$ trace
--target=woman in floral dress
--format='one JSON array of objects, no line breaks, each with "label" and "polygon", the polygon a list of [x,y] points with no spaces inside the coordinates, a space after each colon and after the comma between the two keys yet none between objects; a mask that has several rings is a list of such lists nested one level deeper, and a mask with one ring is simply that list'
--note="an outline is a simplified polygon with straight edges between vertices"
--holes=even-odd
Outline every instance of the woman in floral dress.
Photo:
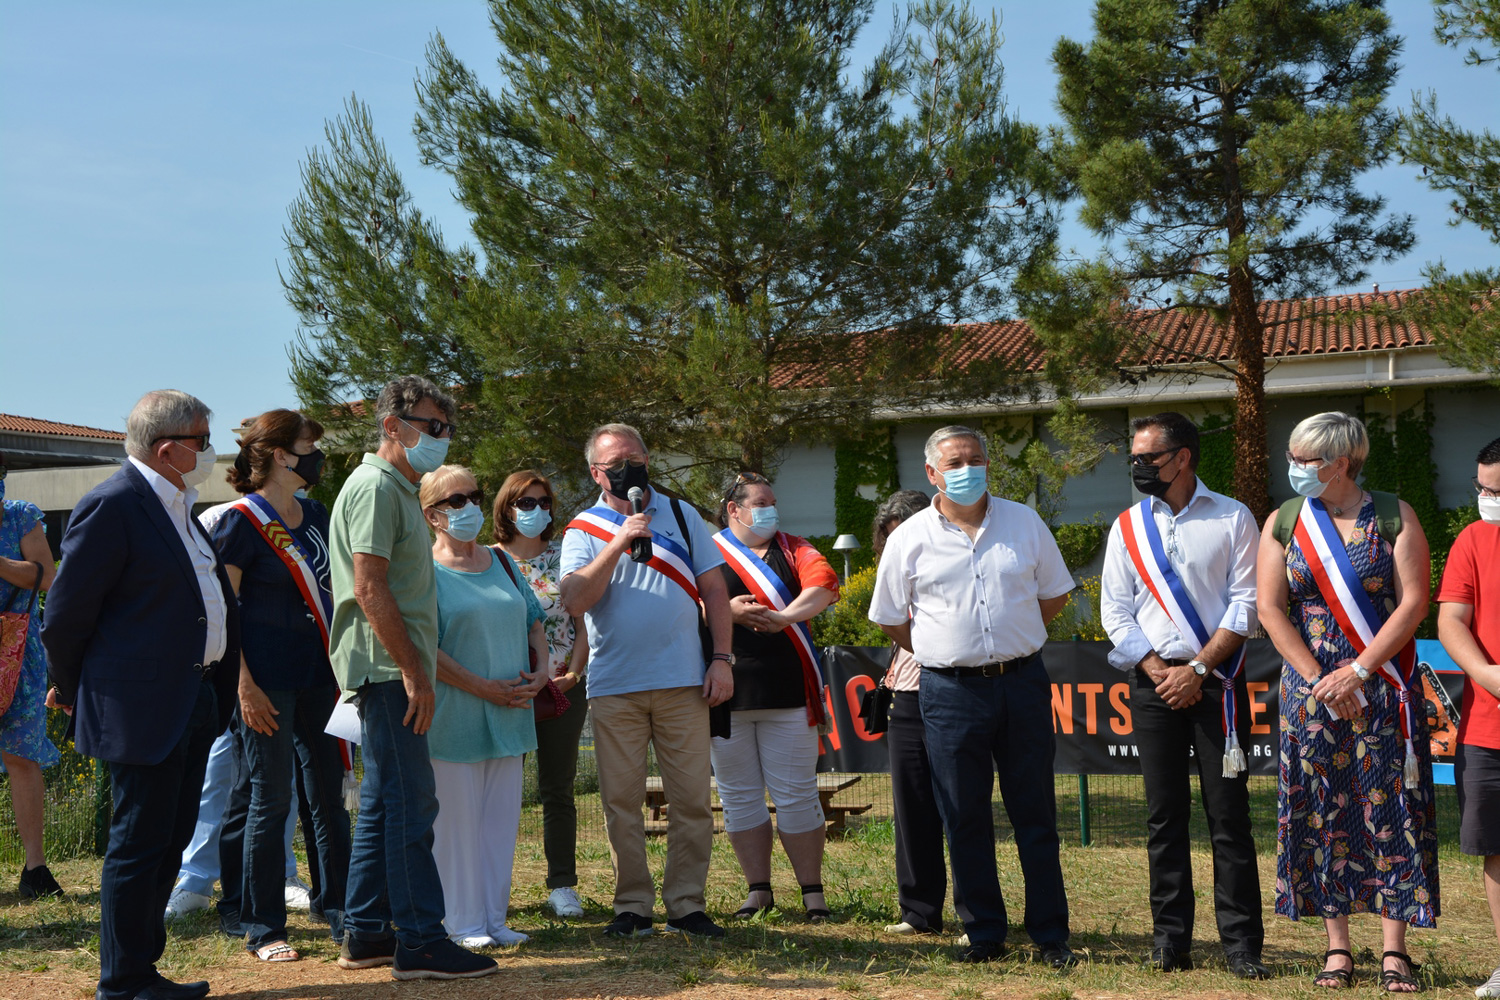
[{"label": "woman in floral dress", "polygon": [[538,793],[543,809],[543,842],[547,865],[548,905],[559,918],[577,918],[585,915],[577,893],[576,852],[577,814],[573,796],[580,736],[588,710],[583,682],[588,660],[588,644],[583,620],[567,615],[559,596],[560,543],[553,541],[555,498],[548,478],[530,469],[510,474],[498,493],[493,508],[493,524],[497,546],[512,557],[531,586],[545,614],[544,627],[550,654],[547,672],[571,703],[563,715],[536,723],[538,778]]},{"label": "woman in floral dress", "polygon": [[1276,912],[1290,917],[1321,916],[1329,936],[1324,968],[1315,978],[1315,985],[1337,989],[1353,984],[1348,915],[1362,911],[1381,915],[1384,946],[1381,980],[1385,991],[1406,992],[1421,989],[1405,947],[1406,926],[1433,927],[1439,912],[1437,846],[1430,753],[1423,712],[1409,713],[1411,751],[1403,728],[1402,691],[1378,669],[1404,649],[1428,610],[1428,548],[1421,526],[1407,503],[1399,503],[1400,529],[1394,541],[1381,536],[1374,498],[1354,481],[1370,449],[1363,424],[1345,413],[1322,413],[1295,427],[1288,448],[1289,478],[1305,504],[1324,508],[1381,623],[1362,655],[1342,629],[1308,562],[1318,554],[1304,551],[1295,537],[1285,544],[1275,536],[1276,514],[1267,520],[1258,555],[1259,618],[1284,659],[1281,686],[1280,762]]}]

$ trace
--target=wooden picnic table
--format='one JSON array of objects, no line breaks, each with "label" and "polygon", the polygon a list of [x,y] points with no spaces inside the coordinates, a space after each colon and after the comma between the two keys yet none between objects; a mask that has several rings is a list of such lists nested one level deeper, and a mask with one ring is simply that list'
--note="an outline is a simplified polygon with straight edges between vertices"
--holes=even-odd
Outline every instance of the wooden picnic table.
[{"label": "wooden picnic table", "polygon": [[[861,782],[863,776],[855,773],[826,772],[816,775],[820,803],[828,823],[827,831],[830,835],[843,833],[847,828],[847,820],[850,815],[859,815],[871,809],[873,803],[834,803],[833,798],[838,793]],[[663,782],[660,776],[648,776],[646,780],[645,805],[649,812],[647,823],[647,833],[665,833],[668,802]],[[716,800],[712,808],[717,812],[722,812],[722,804]],[[717,794],[717,781],[711,778],[711,789]],[[768,811],[775,812],[775,804],[768,804]],[[716,833],[722,828],[716,822]]]}]

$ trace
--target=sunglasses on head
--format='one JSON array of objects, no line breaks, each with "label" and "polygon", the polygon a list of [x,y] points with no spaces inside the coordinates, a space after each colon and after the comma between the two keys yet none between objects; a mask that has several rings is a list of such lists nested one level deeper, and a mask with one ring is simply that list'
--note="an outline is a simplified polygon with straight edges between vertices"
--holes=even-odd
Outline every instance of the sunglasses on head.
[{"label": "sunglasses on head", "polygon": [[455,493],[432,504],[433,507],[445,506],[451,509],[459,509],[469,503],[473,503],[477,506],[483,506],[484,499],[483,490],[476,490],[469,493]]},{"label": "sunglasses on head", "polygon": [[534,498],[536,497],[523,496],[516,501],[514,505],[517,509],[526,512],[532,511],[538,507],[545,511],[551,511],[553,507],[553,502],[550,497]]}]

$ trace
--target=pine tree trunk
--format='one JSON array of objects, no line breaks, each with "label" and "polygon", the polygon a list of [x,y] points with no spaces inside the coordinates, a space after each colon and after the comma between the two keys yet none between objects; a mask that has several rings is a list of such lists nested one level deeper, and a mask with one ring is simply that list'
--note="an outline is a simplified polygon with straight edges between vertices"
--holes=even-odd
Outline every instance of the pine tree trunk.
[{"label": "pine tree trunk", "polygon": [[1234,481],[1236,498],[1246,505],[1260,524],[1268,517],[1271,509],[1267,479],[1268,458],[1265,414],[1263,326],[1259,318],[1256,297],[1248,274],[1237,268],[1230,278],[1230,323],[1236,360],[1235,451]]}]

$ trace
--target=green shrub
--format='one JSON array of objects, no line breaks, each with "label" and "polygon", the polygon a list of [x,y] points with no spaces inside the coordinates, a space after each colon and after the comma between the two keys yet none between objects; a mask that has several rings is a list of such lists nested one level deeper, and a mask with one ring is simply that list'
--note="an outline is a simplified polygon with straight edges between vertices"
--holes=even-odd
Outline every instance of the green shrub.
[{"label": "green shrub", "polygon": [[868,620],[868,612],[873,593],[877,567],[872,565],[852,574],[842,588],[840,601],[812,620],[811,627],[815,644],[820,647],[835,645],[870,646],[887,646],[889,641],[878,625]]},{"label": "green shrub", "polygon": [[1105,538],[1106,530],[1104,525],[1097,523],[1067,523],[1054,526],[1052,532],[1069,570],[1074,570],[1088,563],[1098,550]]}]

